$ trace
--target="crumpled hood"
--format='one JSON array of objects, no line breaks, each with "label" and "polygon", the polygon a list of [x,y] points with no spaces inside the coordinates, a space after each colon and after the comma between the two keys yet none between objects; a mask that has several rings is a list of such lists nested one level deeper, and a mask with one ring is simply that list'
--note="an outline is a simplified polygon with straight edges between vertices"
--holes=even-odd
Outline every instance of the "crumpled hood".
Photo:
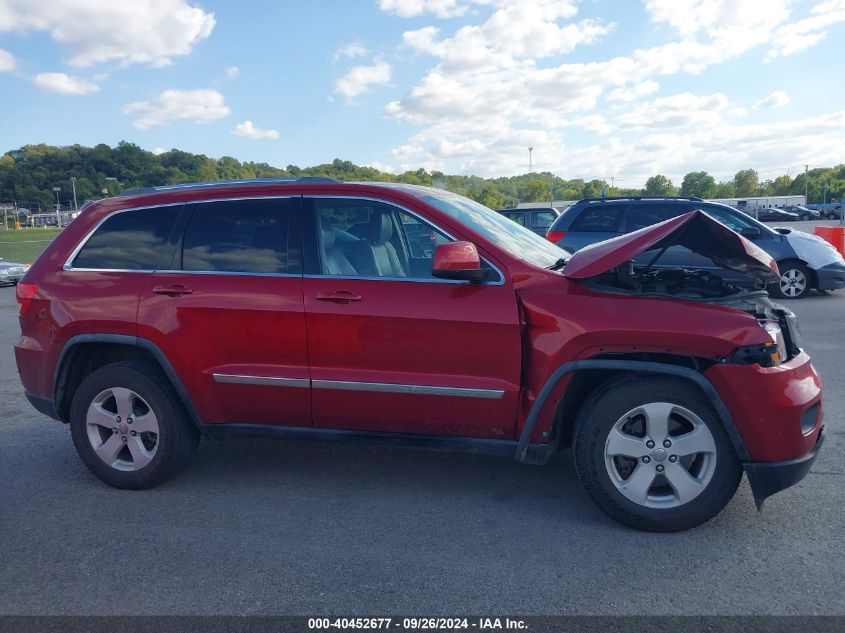
[{"label": "crumpled hood", "polygon": [[769,283],[778,280],[780,276],[776,262],[768,253],[726,226],[701,211],[697,210],[612,239],[590,245],[576,252],[567,263],[563,271],[564,275],[573,279],[583,279],[597,276],[633,259],[644,252],[678,245],[711,259],[720,267],[741,272],[764,283]]}]

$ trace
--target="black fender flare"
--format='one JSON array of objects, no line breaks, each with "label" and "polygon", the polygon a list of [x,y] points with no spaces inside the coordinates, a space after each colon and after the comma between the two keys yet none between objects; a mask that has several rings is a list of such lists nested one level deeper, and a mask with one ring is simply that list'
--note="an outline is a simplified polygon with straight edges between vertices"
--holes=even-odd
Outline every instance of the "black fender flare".
[{"label": "black fender flare", "polygon": [[59,357],[54,376],[53,385],[54,390],[53,399],[56,408],[58,408],[59,396],[58,392],[60,373],[67,358],[68,353],[75,347],[81,344],[100,343],[114,344],[137,347],[150,353],[158,363],[173,387],[194,424],[202,432],[204,425],[185,388],[166,356],[158,346],[150,340],[135,336],[116,334],[81,334],[72,337],[66,342]]},{"label": "black fender flare", "polygon": [[712,383],[699,372],[690,368],[662,363],[630,360],[596,359],[586,359],[566,363],[557,368],[546,381],[528,415],[518,442],[515,459],[521,462],[529,461],[529,452],[530,440],[537,420],[552,391],[567,375],[579,370],[612,370],[669,375],[683,378],[692,382],[698,386],[711,403],[731,441],[739,460],[744,464],[750,461],[750,456],[727,408]]}]

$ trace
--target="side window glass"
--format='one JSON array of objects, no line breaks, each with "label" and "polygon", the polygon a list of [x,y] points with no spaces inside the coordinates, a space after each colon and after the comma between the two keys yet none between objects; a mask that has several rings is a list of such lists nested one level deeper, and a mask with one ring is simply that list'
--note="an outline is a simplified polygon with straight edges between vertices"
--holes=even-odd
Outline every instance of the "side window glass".
[{"label": "side window glass", "polygon": [[705,206],[701,209],[715,219],[738,233],[744,228],[753,227],[753,223],[741,217],[741,212],[736,214],[716,206]]},{"label": "side window glass", "polygon": [[524,214],[520,213],[506,213],[505,216],[509,219],[521,225],[521,226],[525,226],[525,219]]},{"label": "side window glass", "polygon": [[668,203],[634,203],[630,205],[627,227],[628,232],[633,231],[662,222],[680,215],[688,209],[683,205]]},{"label": "side window glass", "polygon": [[326,275],[403,278],[430,278],[435,246],[450,240],[436,229],[415,217],[389,204],[367,200],[345,199],[316,199],[316,206],[319,231],[319,244],[322,273]]},{"label": "side window glass", "polygon": [[167,242],[182,205],[166,206],[120,212],[105,220],[85,244],[72,263],[75,268],[133,270],[155,270],[169,264],[167,257]]},{"label": "side window glass", "polygon": [[589,206],[576,218],[570,227],[569,231],[582,232],[618,232],[623,205],[613,204],[598,204]]},{"label": "side window glass", "polygon": [[301,271],[297,251],[290,258],[288,250],[290,201],[286,199],[266,199],[203,203],[196,204],[183,238],[182,269],[188,271],[209,271],[255,273],[297,273]]},{"label": "side window glass", "polygon": [[548,229],[556,218],[555,213],[548,211],[544,211],[540,212],[532,212],[532,227],[537,228]]}]

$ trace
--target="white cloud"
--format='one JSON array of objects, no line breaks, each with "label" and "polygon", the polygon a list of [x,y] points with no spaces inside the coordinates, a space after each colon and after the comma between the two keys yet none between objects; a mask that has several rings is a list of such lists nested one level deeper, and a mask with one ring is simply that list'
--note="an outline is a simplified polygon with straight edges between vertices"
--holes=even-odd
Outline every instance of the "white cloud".
[{"label": "white cloud", "polygon": [[777,30],[770,49],[767,55],[767,61],[780,56],[788,56],[805,50],[817,44],[826,37],[828,29],[838,23],[845,21],[845,0],[826,0],[810,8],[810,16],[784,25]]},{"label": "white cloud", "polygon": [[240,75],[240,71],[239,67],[235,66],[231,66],[224,69],[224,74],[227,79],[235,79]]},{"label": "white cloud", "polygon": [[486,0],[471,0],[467,1],[455,0],[379,0],[379,8],[384,11],[392,13],[405,18],[419,16],[428,13],[432,14],[439,18],[450,18],[464,15],[467,11],[470,4],[486,4]]},{"label": "white cloud", "polygon": [[277,140],[279,137],[279,131],[272,129],[262,129],[255,126],[251,120],[247,120],[238,124],[237,124],[231,133],[234,135],[252,139],[262,139]]},{"label": "white cloud", "polygon": [[198,90],[165,90],[156,99],[131,103],[124,107],[124,113],[137,115],[133,125],[139,129],[146,129],[156,126],[166,125],[175,120],[189,120],[199,123],[207,123],[228,116],[230,112],[222,94],[216,90],[208,89]]},{"label": "white cloud", "polygon": [[361,94],[368,91],[371,87],[389,82],[392,76],[392,69],[388,63],[376,60],[372,65],[365,65],[353,67],[342,77],[335,82],[335,92],[341,95],[348,101]]},{"label": "white cloud", "polygon": [[15,57],[9,52],[3,49],[0,49],[0,72],[8,72],[12,71],[16,68],[17,64]]},{"label": "white cloud", "polygon": [[638,129],[663,128],[677,128],[693,126],[713,126],[722,123],[721,112],[729,106],[729,100],[725,94],[719,93],[701,96],[685,92],[638,105],[632,110],[617,117],[616,122],[620,127]]},{"label": "white cloud", "polygon": [[649,95],[659,90],[659,82],[652,80],[646,80],[636,84],[630,88],[615,88],[607,96],[607,101],[631,102],[636,100],[641,97]]},{"label": "white cloud", "polygon": [[41,73],[35,76],[34,83],[39,87],[48,91],[71,95],[83,95],[100,91],[98,85],[85,79],[70,76],[64,73],[56,72],[50,73]]},{"label": "white cloud", "polygon": [[161,147],[155,147],[151,152],[155,155],[157,156],[167,152],[167,150]]},{"label": "white cloud", "polygon": [[115,61],[125,64],[140,63],[161,66],[169,64],[174,56],[188,55],[195,45],[209,36],[215,24],[214,15],[191,5],[185,0],[138,0],[126,1],[104,0],[0,0],[0,31],[14,31],[18,33],[47,32],[53,40],[66,51],[67,62],[74,67],[85,67],[104,62]]},{"label": "white cloud", "polygon": [[789,103],[790,99],[789,95],[783,91],[775,91],[754,104],[754,109],[763,108],[780,107]]},{"label": "white cloud", "polygon": [[341,47],[336,50],[333,57],[335,61],[341,58],[346,58],[353,59],[366,56],[368,52],[367,48],[360,43],[356,42],[353,42]]},{"label": "white cloud", "polygon": [[397,173],[398,171],[396,167],[392,165],[385,163],[375,160],[377,161],[371,161],[365,164],[365,165],[382,172],[389,173]]}]

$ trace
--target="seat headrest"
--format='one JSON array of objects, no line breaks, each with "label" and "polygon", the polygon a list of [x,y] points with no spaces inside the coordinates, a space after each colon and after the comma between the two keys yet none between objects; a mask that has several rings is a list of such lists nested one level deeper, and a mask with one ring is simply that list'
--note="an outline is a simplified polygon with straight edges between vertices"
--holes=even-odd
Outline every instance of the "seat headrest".
[{"label": "seat headrest", "polygon": [[391,239],[393,231],[392,219],[389,213],[377,210],[374,210],[369,222],[369,241],[373,244],[379,245],[384,243]]}]

